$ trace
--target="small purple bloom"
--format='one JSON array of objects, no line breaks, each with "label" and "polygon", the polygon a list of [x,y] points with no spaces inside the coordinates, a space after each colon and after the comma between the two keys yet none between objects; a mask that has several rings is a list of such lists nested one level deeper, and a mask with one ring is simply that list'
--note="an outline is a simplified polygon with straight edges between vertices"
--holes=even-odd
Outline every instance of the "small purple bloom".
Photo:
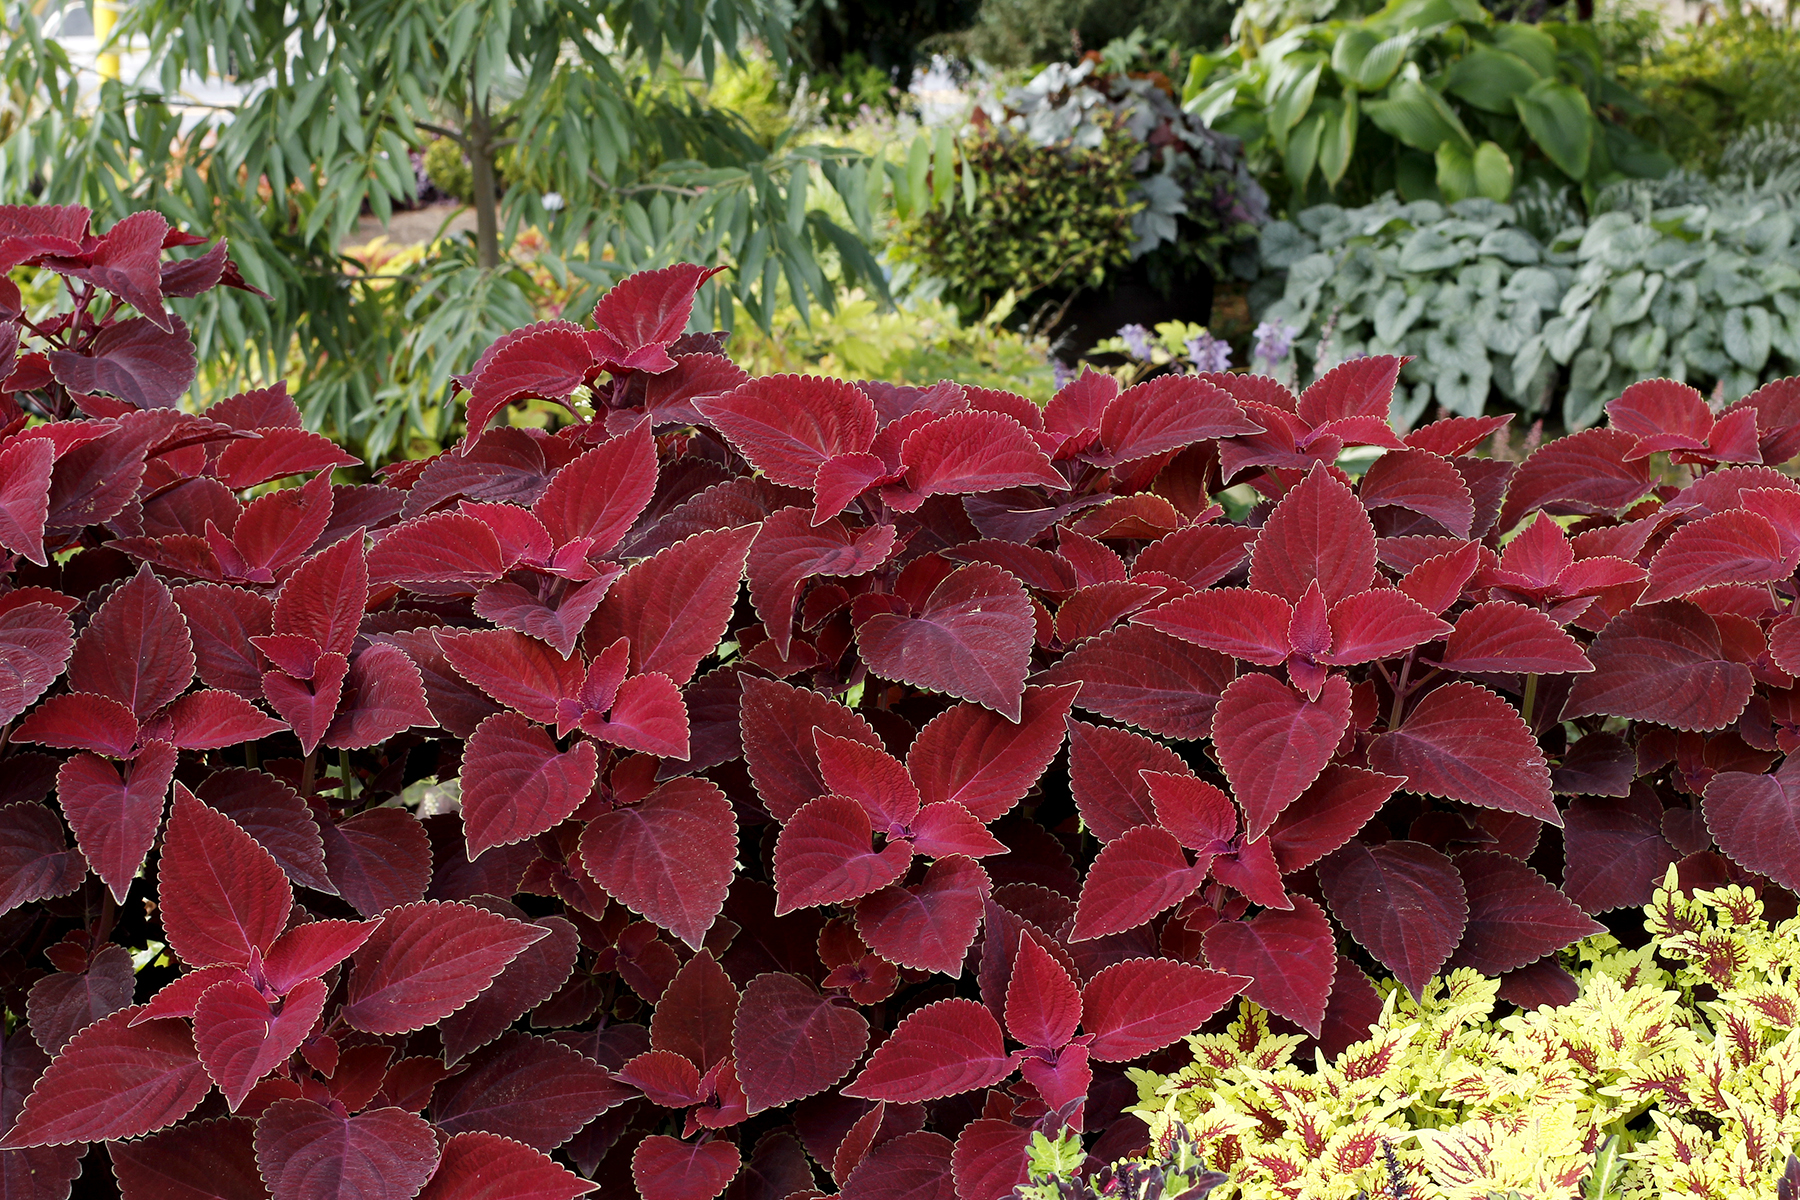
[{"label": "small purple bloom", "polygon": [[1217,373],[1227,371],[1231,363],[1231,349],[1226,341],[1213,337],[1208,331],[1203,331],[1185,343],[1186,354],[1196,371],[1202,373]]},{"label": "small purple bloom", "polygon": [[1140,361],[1148,361],[1152,356],[1150,331],[1140,324],[1128,324],[1118,330],[1117,335],[1124,342],[1131,357]]},{"label": "small purple bloom", "polygon": [[1057,358],[1052,358],[1050,363],[1053,374],[1053,385],[1058,392],[1077,377],[1075,371]]},{"label": "small purple bloom", "polygon": [[1255,341],[1253,355],[1259,364],[1271,365],[1285,360],[1292,351],[1294,339],[1299,330],[1283,322],[1264,321],[1257,326],[1253,334]]}]

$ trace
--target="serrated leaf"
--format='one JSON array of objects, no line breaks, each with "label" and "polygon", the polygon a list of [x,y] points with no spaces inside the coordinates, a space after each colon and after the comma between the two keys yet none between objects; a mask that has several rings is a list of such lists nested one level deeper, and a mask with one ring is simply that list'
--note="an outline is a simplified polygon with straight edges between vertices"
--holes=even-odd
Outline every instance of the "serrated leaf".
[{"label": "serrated leaf", "polygon": [[353,972],[342,1020],[369,1033],[402,1033],[426,1027],[461,1007],[485,989],[501,971],[528,946],[548,935],[548,931],[463,904],[419,901],[386,912],[378,929],[352,956]]},{"label": "serrated leaf", "polygon": [[984,1006],[975,1001],[957,998],[932,1003],[907,1016],[869,1059],[861,1074],[844,1090],[844,1095],[899,1104],[936,1099],[995,1084],[1012,1073],[1000,1026]]}]

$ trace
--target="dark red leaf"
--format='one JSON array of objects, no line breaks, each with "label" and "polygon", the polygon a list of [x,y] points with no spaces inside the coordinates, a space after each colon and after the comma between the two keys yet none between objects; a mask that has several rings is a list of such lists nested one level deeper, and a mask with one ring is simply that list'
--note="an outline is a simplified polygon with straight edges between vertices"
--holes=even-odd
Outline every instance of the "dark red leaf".
[{"label": "dark red leaf", "polygon": [[1733,510],[1702,518],[1678,528],[1650,562],[1648,586],[1639,601],[1644,605],[1685,596],[1704,588],[1726,584],[1757,583],[1782,579],[1793,572],[1794,557],[1784,552],[1780,536],[1767,518],[1749,510]]},{"label": "dark red leaf", "polygon": [[656,270],[637,272],[619,281],[597,301],[592,316],[596,329],[590,337],[597,356],[607,362],[609,371],[617,367],[648,371],[667,370],[670,364],[666,351],[679,340],[690,318],[699,287],[725,268],[680,263]]},{"label": "dark red leaf", "polygon": [[843,1089],[844,1095],[893,1103],[911,1103],[944,1097],[997,1083],[1012,1073],[1001,1029],[990,1012],[976,1001],[956,998],[930,1004],[909,1015],[876,1051],[851,1085]]},{"label": "dark red leaf", "polygon": [[456,671],[496,700],[540,724],[557,723],[560,701],[577,697],[586,676],[580,659],[559,655],[541,641],[512,630],[479,630],[438,634],[437,642]]},{"label": "dark red leaf", "polygon": [[1217,588],[1197,592],[1176,599],[1133,618],[1133,624],[1146,626],[1199,646],[1262,665],[1280,665],[1291,653],[1290,625],[1293,620],[1293,606],[1278,596],[1245,588]]},{"label": "dark red leaf", "polygon": [[455,1134],[444,1143],[439,1164],[418,1200],[571,1200],[599,1188],[553,1161],[548,1156],[520,1142],[491,1133],[472,1131]]},{"label": "dark red leaf", "polygon": [[[110,944],[101,947],[82,971],[57,971],[41,978],[29,989],[26,1010],[30,1035],[45,1052],[54,1057],[80,1031],[96,1021],[131,1004],[135,982],[131,954],[122,947]],[[22,1036],[25,1031],[22,1027],[15,1036]]]},{"label": "dark red leaf", "polygon": [[[128,708],[114,700],[84,692],[70,692],[51,696],[30,713],[19,726],[16,735],[18,741],[65,749],[88,749],[113,758],[130,758],[135,754],[142,732]],[[166,726],[158,730],[166,733]]]},{"label": "dark red leaf", "polygon": [[645,424],[611,439],[561,468],[531,508],[558,548],[586,538],[585,554],[591,558],[607,553],[620,542],[653,496],[657,475],[655,444]]},{"label": "dark red leaf", "polygon": [[542,322],[518,336],[512,335],[479,364],[469,389],[466,420],[470,441],[478,440],[494,415],[507,404],[522,398],[540,398],[564,402],[585,382],[594,360],[586,337],[578,325],[565,321]]},{"label": "dark red leaf", "polygon": [[636,1056],[615,1073],[615,1078],[639,1090],[651,1103],[668,1108],[688,1108],[704,1099],[699,1072],[691,1061],[672,1051],[649,1051]]},{"label": "dark red leaf", "polygon": [[1068,712],[1077,695],[1075,687],[1027,687],[1016,722],[972,704],[960,704],[939,715],[921,730],[908,749],[907,766],[926,805],[949,801],[961,804],[983,822],[991,822],[1007,812],[1030,789],[1061,748]]},{"label": "dark red leaf", "polygon": [[829,794],[807,802],[785,825],[776,844],[773,861],[778,900],[776,916],[795,909],[856,900],[891,884],[905,872],[913,857],[913,847],[897,839],[878,852],[872,848],[872,827],[868,813],[858,801]]},{"label": "dark red leaf", "polygon": [[1319,661],[1337,665],[1351,665],[1394,656],[1451,632],[1451,627],[1439,619],[1429,610],[1396,589],[1379,589],[1347,597],[1332,607],[1329,614],[1330,654],[1317,656]]},{"label": "dark red leaf", "polygon": [[[494,984],[466,1005],[441,1020],[438,1025],[446,1060],[452,1063],[497,1038],[521,1015],[553,996],[570,978],[580,947],[576,928],[562,916],[549,916],[532,922],[550,931],[548,936],[526,948],[497,976]],[[486,896],[472,901],[476,906],[516,919],[524,919],[523,913],[509,902]]]},{"label": "dark red leaf", "polygon": [[855,386],[838,380],[812,376],[776,375],[752,379],[725,395],[696,401],[696,406],[712,426],[720,431],[749,463],[775,484],[811,489],[821,464],[836,455],[869,451],[878,427],[874,403]]},{"label": "dark red leaf", "polygon": [[221,963],[240,965],[250,961],[252,950],[265,954],[285,926],[291,906],[291,887],[274,857],[228,817],[200,802],[185,786],[177,785],[159,872],[161,915],[168,943],[189,966],[198,967]]},{"label": "dark red leaf", "polygon": [[1561,823],[1550,789],[1550,773],[1540,747],[1516,709],[1496,694],[1473,683],[1455,682],[1428,693],[1397,730],[1381,735],[1369,751],[1369,767],[1386,774],[1406,776],[1408,790],[1529,816],[1554,824]]},{"label": "dark red leaf", "polygon": [[1410,569],[1397,585],[1398,590],[1416,601],[1428,611],[1440,614],[1455,604],[1480,565],[1482,548],[1478,543],[1467,543],[1462,546],[1425,559]]},{"label": "dark red leaf", "polygon": [[72,626],[64,613],[48,603],[27,603],[0,613],[0,722],[9,722],[25,711],[59,676],[73,649]]},{"label": "dark red leaf", "polygon": [[117,900],[122,902],[159,829],[174,770],[177,752],[165,742],[149,742],[135,760],[125,765],[123,777],[113,764],[90,753],[81,753],[64,762],[57,772],[57,799],[92,870],[108,885]]},{"label": "dark red leaf", "polygon": [[739,1003],[739,993],[710,951],[702,951],[686,962],[662,995],[650,1021],[651,1048],[683,1054],[703,1073],[732,1054],[732,1025]]},{"label": "dark red leaf", "polygon": [[1300,871],[1348,842],[1379,810],[1391,794],[1407,781],[1402,777],[1386,775],[1339,763],[1329,764],[1303,795],[1283,811],[1270,830],[1270,842],[1282,872]]},{"label": "dark red leaf", "polygon": [[819,769],[827,788],[833,795],[854,800],[862,807],[874,827],[890,834],[911,825],[921,812],[921,796],[906,767],[886,752],[853,740],[815,731],[814,737],[819,759]]},{"label": "dark red leaf", "polygon": [[654,1135],[644,1139],[633,1152],[631,1163],[632,1177],[640,1195],[646,1200],[712,1200],[724,1190],[741,1165],[740,1154],[731,1143],[724,1141],[688,1143],[663,1135]]},{"label": "dark red leaf", "polygon": [[106,1146],[122,1196],[130,1200],[240,1200],[267,1195],[255,1158],[253,1122],[237,1118],[186,1123],[145,1138],[110,1143]]},{"label": "dark red leaf", "polygon": [[1099,1061],[1120,1062],[1138,1058],[1193,1032],[1233,997],[1252,985],[1248,979],[1167,959],[1135,958],[1109,966],[1092,977],[1082,991],[1083,1027],[1094,1036],[1088,1052]]},{"label": "dark red leaf", "polygon": [[117,296],[165,331],[172,327],[162,303],[161,253],[170,230],[167,219],[157,212],[146,210],[129,214],[121,219],[80,258],[58,267],[59,272],[79,278]]},{"label": "dark red leaf", "polygon": [[1133,574],[1156,572],[1168,575],[1196,588],[1207,588],[1237,571],[1247,559],[1249,547],[1258,533],[1235,525],[1192,525],[1167,535],[1145,547],[1132,562]]},{"label": "dark red leaf", "polygon": [[971,1121],[958,1137],[952,1157],[956,1194],[961,1200],[1002,1200],[1028,1179],[1027,1151],[1032,1139],[1032,1132],[1006,1121],[988,1118]]},{"label": "dark red leaf", "polygon": [[876,1147],[844,1181],[842,1200],[954,1200],[956,1195],[953,1175],[951,1142],[940,1134],[914,1131],[895,1138]]},{"label": "dark red leaf", "polygon": [[1791,770],[1785,762],[1780,770],[1768,775],[1728,772],[1718,774],[1706,785],[1704,807],[1707,827],[1721,850],[1740,865],[1766,875],[1792,891],[1800,881],[1800,778],[1800,762]]},{"label": "dark red leaf", "polygon": [[1493,601],[1475,606],[1460,615],[1447,641],[1441,664],[1446,669],[1467,673],[1492,672],[1519,672],[1536,674],[1585,673],[1594,669],[1575,640],[1551,618],[1538,610],[1506,601]]},{"label": "dark red leaf", "polygon": [[700,661],[716,649],[724,633],[736,600],[748,549],[757,532],[756,527],[698,533],[631,567],[614,585],[590,621],[585,638],[590,651],[605,647],[622,637],[630,639],[632,674],[663,673],[678,685],[690,681]]},{"label": "dark red leaf", "polygon": [[1049,684],[1081,683],[1075,706],[1168,737],[1193,740],[1209,736],[1220,695],[1235,675],[1235,662],[1225,655],[1190,645],[1155,630],[1126,625],[1085,642],[1037,678]]},{"label": "dark red leaf", "polygon": [[973,860],[959,855],[936,860],[917,885],[886,887],[858,901],[856,908],[856,930],[872,951],[891,962],[916,969],[956,974],[979,928],[990,883],[986,872]]},{"label": "dark red leaf", "polygon": [[790,506],[766,518],[749,549],[747,567],[751,599],[773,642],[786,655],[791,641],[795,605],[806,578],[821,575],[844,577],[862,575],[884,562],[894,546],[895,528],[889,524],[853,531],[835,518],[814,526],[807,508]]},{"label": "dark red leaf", "polygon": [[1750,668],[1726,655],[1718,624],[1697,606],[1682,600],[1632,608],[1610,621],[1587,651],[1595,671],[1576,680],[1562,713],[1564,719],[1597,714],[1648,721],[1680,729],[1705,731],[1723,728],[1737,718],[1750,698],[1754,683]]},{"label": "dark red leaf", "polygon": [[125,705],[142,722],[183,692],[195,673],[196,661],[184,618],[166,586],[144,566],[103,603],[78,639],[68,666],[70,689],[100,695]]},{"label": "dark red leaf", "polygon": [[1070,938],[1077,941],[1097,938],[1135,928],[1181,901],[1201,885],[1206,869],[1191,867],[1175,834],[1153,826],[1139,826],[1126,831],[1104,846],[1087,873]]},{"label": "dark red leaf", "polygon": [[284,582],[274,604],[272,631],[278,634],[296,634],[308,637],[324,651],[351,654],[368,599],[369,586],[366,556],[360,538],[346,537],[302,563]]},{"label": "dark red leaf", "polygon": [[1319,882],[1335,917],[1362,946],[1393,971],[1416,999],[1457,947],[1469,917],[1462,879],[1449,859],[1429,846],[1409,841],[1394,841],[1371,847],[1354,840],[1324,859],[1318,866]]},{"label": "dark red leaf", "polygon": [[508,568],[495,533],[476,517],[460,513],[443,512],[411,520],[383,532],[366,555],[370,586],[409,585],[456,585],[470,589],[500,578]]},{"label": "dark red leaf", "polygon": [[405,808],[380,807],[366,810],[342,822],[320,822],[319,827],[328,875],[339,894],[364,916],[375,916],[397,906],[409,904],[422,897],[431,879],[430,842],[422,824]]},{"label": "dark red leaf", "polygon": [[1250,921],[1229,921],[1216,924],[1205,932],[1203,942],[1208,963],[1215,969],[1253,979],[1244,991],[1248,998],[1318,1037],[1335,975],[1336,948],[1332,928],[1322,909],[1307,896],[1295,896],[1293,910],[1265,910]]},{"label": "dark red leaf", "polygon": [[547,930],[493,914],[466,904],[421,901],[385,912],[380,927],[353,955],[354,971],[342,1019],[353,1027],[377,1034],[410,1032],[440,1020],[482,992],[504,968],[527,947],[548,935]]},{"label": "dark red leaf", "polygon": [[0,450],[0,547],[20,554],[41,566],[47,565],[44,532],[49,510],[49,495],[56,448],[48,439],[33,438],[16,442]]},{"label": "dark red leaf", "polygon": [[1627,461],[1625,457],[1637,443],[1633,435],[1614,429],[1589,429],[1550,441],[1533,453],[1517,471],[1507,492],[1506,501],[1495,528],[1504,533],[1510,531],[1535,510],[1555,502],[1579,512],[1617,514],[1649,492],[1654,483],[1648,471],[1649,459]]},{"label": "dark red leaf", "polygon": [[1605,927],[1584,914],[1576,904],[1527,865],[1508,855],[1487,851],[1460,854],[1455,862],[1465,881],[1469,907],[1468,929],[1450,962],[1451,967],[1471,967],[1490,977],[1515,970],[1588,936],[1605,931]]},{"label": "dark red leaf", "polygon": [[1164,375],[1126,389],[1106,403],[1098,428],[1101,452],[1089,458],[1098,465],[1111,466],[1182,448],[1200,440],[1263,432],[1262,427],[1247,417],[1234,398],[1220,387],[1192,375]]},{"label": "dark red leaf", "polygon": [[378,922],[323,919],[293,926],[277,938],[266,954],[263,965],[264,974],[271,987],[283,993],[302,980],[319,978],[362,946],[376,930]]},{"label": "dark red leaf", "polygon": [[1069,761],[1072,794],[1085,826],[1103,843],[1113,841],[1131,827],[1156,824],[1156,816],[1144,772],[1180,773],[1188,769],[1174,751],[1150,738],[1129,731],[1070,719],[1068,723],[1070,748]]},{"label": "dark red leaf", "polygon": [[[342,695],[344,679],[348,672],[348,660],[343,654],[318,654],[307,677],[301,678],[280,669],[265,672],[262,684],[263,695],[293,730],[305,753],[312,754],[331,725]],[[265,653],[282,650],[266,638],[258,640]]]},{"label": "dark red leaf", "polygon": [[211,1088],[185,1022],[160,1020],[133,1027],[130,1021],[141,1009],[134,1007],[120,1010],[88,1026],[72,1040],[39,1078],[11,1130],[0,1142],[0,1150],[122,1139],[166,1128],[191,1112]]},{"label": "dark red leaf", "polygon": [[439,1083],[433,1093],[430,1112],[435,1126],[447,1132],[481,1131],[516,1140],[546,1153],[567,1141],[593,1118],[631,1097],[629,1089],[613,1081],[603,1066],[575,1050],[545,1038],[512,1031],[471,1058],[466,1070]]},{"label": "dark red leaf", "polygon": [[863,717],[817,692],[776,681],[745,676],[740,714],[743,746],[748,769],[762,803],[778,821],[787,821],[806,801],[829,791],[820,770],[814,731],[850,739],[879,750],[882,742]]},{"label": "dark red leaf", "polygon": [[560,754],[544,729],[511,712],[489,716],[467,741],[463,754],[462,811],[467,856],[472,860],[488,848],[522,841],[552,829],[570,816],[591,792],[597,776],[598,755],[594,744],[583,740]]},{"label": "dark red leaf", "polygon": [[288,476],[315,471],[328,471],[341,467],[359,465],[361,461],[335,445],[323,435],[297,428],[276,427],[259,430],[255,437],[231,441],[220,455],[214,468],[217,477],[230,489],[238,491]]},{"label": "dark red leaf", "polygon": [[868,1022],[855,1008],[832,1002],[795,975],[770,973],[757,976],[746,987],[731,1027],[738,1075],[751,1114],[815,1094],[842,1079],[860,1058],[869,1038]]},{"label": "dark red leaf", "polygon": [[736,826],[730,803],[714,784],[687,777],[661,785],[635,806],[617,809],[590,822],[580,839],[583,863],[596,882],[623,905],[669,931],[696,950],[722,907],[732,878],[737,849]]},{"label": "dark red leaf", "polygon": [[179,749],[200,750],[217,749],[258,740],[286,729],[286,724],[273,718],[246,699],[230,692],[219,690],[204,690],[189,693],[177,699],[163,714],[166,726],[160,721],[153,723],[152,732],[163,736]]},{"label": "dark red leaf", "polygon": [[410,1200],[428,1180],[438,1163],[439,1149],[429,1124],[418,1116],[392,1106],[347,1116],[310,1100],[282,1099],[269,1106],[257,1122],[255,1142],[258,1167],[275,1200],[333,1200],[344,1197],[377,1197]]},{"label": "dark red leaf", "polygon": [[277,1014],[256,986],[244,979],[227,979],[213,985],[198,1000],[194,1013],[195,1041],[203,1064],[235,1113],[256,1082],[287,1060],[314,1029],[324,1009],[328,988],[318,979],[303,980],[288,991]]},{"label": "dark red leaf", "polygon": [[879,612],[859,622],[855,635],[868,669],[883,677],[939,691],[991,708],[1016,723],[1021,720],[1021,703],[1035,630],[1030,599],[1016,577],[990,564],[976,563],[958,568],[936,586],[915,618]]},{"label": "dark red leaf", "polygon": [[1066,1045],[1082,1022],[1082,994],[1072,973],[1025,931],[1018,938],[1005,1000],[1005,1020],[1007,1032],[1017,1041],[1028,1047],[1056,1050]]},{"label": "dark red leaf", "polygon": [[1210,855],[1224,849],[1236,836],[1238,829],[1238,813],[1230,798],[1219,788],[1195,777],[1184,768],[1176,773],[1145,771],[1142,778],[1149,790],[1157,824],[1175,835],[1182,845],[1203,855]]},{"label": "dark red leaf", "polygon": [[336,890],[326,870],[320,831],[299,795],[284,782],[267,773],[239,768],[227,768],[211,775],[197,788],[197,796],[212,808],[225,814],[269,852],[293,883],[331,894]]},{"label": "dark red leaf", "polygon": [[1312,701],[1271,676],[1251,673],[1232,682],[1221,699],[1213,733],[1219,761],[1244,812],[1246,839],[1260,839],[1282,811],[1312,784],[1332,756],[1350,720],[1351,688],[1341,676],[1326,677],[1318,700]]},{"label": "dark red leaf", "polygon": [[196,584],[175,589],[173,596],[186,618],[196,656],[198,673],[204,684],[251,699],[262,698],[261,667],[251,639],[272,633],[273,607],[269,599],[245,589],[218,584]]},{"label": "dark red leaf", "polygon": [[419,670],[399,648],[376,643],[359,652],[351,662],[342,691],[341,706],[323,735],[323,744],[334,749],[362,749],[379,744],[410,727],[433,725]]},{"label": "dark red leaf", "polygon": [[1430,518],[1456,537],[1469,537],[1474,517],[1474,500],[1462,476],[1446,458],[1424,450],[1410,449],[1390,452],[1375,460],[1362,479],[1358,491],[1362,504],[1371,509],[1387,506],[1403,508]]},{"label": "dark red leaf", "polygon": [[[50,367],[57,380],[74,393],[96,393],[117,398],[131,409],[173,408],[197,375],[197,353],[185,324],[177,317],[171,318],[172,330],[161,328],[149,318],[132,318],[103,327],[85,351],[50,350],[47,355]],[[112,405],[103,415],[116,415],[121,409]]]},{"label": "dark red leaf", "polygon": [[10,912],[18,907],[75,891],[88,876],[88,865],[78,848],[70,846],[56,813],[41,804],[22,802],[0,807],[0,912]]},{"label": "dark red leaf", "polygon": [[[1623,797],[1577,797],[1562,815],[1562,892],[1591,915],[1611,909],[1639,909],[1650,902],[1662,877],[1680,858],[1663,833],[1663,807],[1654,794],[1640,788]],[[1706,784],[1708,811],[1719,806],[1713,794],[1724,796],[1738,784],[1722,782],[1740,776],[1730,771]],[[1751,826],[1743,826],[1753,838],[1759,831]],[[1742,779],[1762,779],[1763,775],[1742,775]]]},{"label": "dark red leaf", "polygon": [[1297,604],[1313,581],[1318,583],[1329,607],[1349,595],[1368,589],[1374,578],[1376,557],[1374,529],[1354,492],[1318,465],[1271,510],[1252,551],[1249,585]]},{"label": "dark red leaf", "polygon": [[904,472],[906,493],[898,493],[891,502],[902,511],[916,511],[925,496],[987,492],[1017,486],[1038,486],[1065,491],[1069,485],[1028,431],[1013,418],[998,413],[965,411],[950,413],[913,430],[900,448],[899,463]]}]

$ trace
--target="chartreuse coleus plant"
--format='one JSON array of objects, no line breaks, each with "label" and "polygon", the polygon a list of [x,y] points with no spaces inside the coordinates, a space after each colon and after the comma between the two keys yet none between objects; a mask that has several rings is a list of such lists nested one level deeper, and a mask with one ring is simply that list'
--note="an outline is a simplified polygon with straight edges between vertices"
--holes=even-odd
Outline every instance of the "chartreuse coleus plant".
[{"label": "chartreuse coleus plant", "polygon": [[[1753,890],[1736,885],[1684,894],[1672,867],[1644,912],[1651,941],[1635,951],[1602,933],[1563,954],[1580,981],[1576,999],[1495,1018],[1495,981],[1461,968],[1433,981],[1416,1000],[1398,981],[1384,981],[1382,1013],[1364,1038],[1309,1068],[1293,1061],[1304,1036],[1274,1032],[1267,1013],[1245,1000],[1228,1030],[1188,1038],[1193,1062],[1171,1073],[1131,1069],[1153,1142],[1180,1143],[1190,1172],[1215,1168],[1229,1177],[1213,1195],[1337,1199],[1405,1193],[1420,1200],[1483,1200],[1494,1195],[1559,1200],[1583,1195],[1631,1200],[1681,1196],[1752,1200],[1792,1191],[1800,1166],[1791,1157],[1800,1129],[1800,918],[1771,923]],[[1022,1194],[1056,1196],[1057,1146],[1036,1146],[1041,1175]]]},{"label": "chartreuse coleus plant", "polygon": [[[1575,997],[1579,983],[1553,955],[1599,928],[1592,914],[1644,904],[1671,864],[1686,886],[1751,885],[1776,905],[1800,882],[1794,770],[1800,485],[1774,467],[1800,452],[1800,384],[1774,383],[1720,414],[1681,384],[1644,382],[1611,403],[1608,425],[1547,444],[1520,466],[1473,453],[1504,419],[1451,418],[1398,437],[1388,420],[1399,358],[1349,361],[1297,396],[1266,377],[1173,373],[1130,386],[1090,372],[1042,406],[998,390],[744,375],[716,335],[687,330],[706,268],[678,265],[622,281],[583,323],[548,321],[502,337],[461,377],[471,434],[452,451],[359,481],[278,386],[189,412],[176,405],[195,369],[170,302],[227,275],[223,251],[165,264],[166,224],[148,213],[96,235],[83,209],[0,209],[0,266],[60,276],[64,300],[28,310],[9,281],[0,294],[0,992],[0,1176],[11,1193],[52,1200],[114,1180],[127,1200],[175,1195],[288,1199],[626,1196],[993,1200],[1025,1181],[1031,1139],[1079,1135],[1098,1164],[1148,1144],[1127,1070],[1180,1068],[1182,1043],[1238,995],[1334,1052],[1363,1039],[1385,1005],[1360,968],[1384,967],[1418,1003],[1446,970],[1516,1004]],[[504,423],[518,401],[569,409],[555,432]],[[1382,451],[1357,477],[1337,465],[1357,445]]]}]

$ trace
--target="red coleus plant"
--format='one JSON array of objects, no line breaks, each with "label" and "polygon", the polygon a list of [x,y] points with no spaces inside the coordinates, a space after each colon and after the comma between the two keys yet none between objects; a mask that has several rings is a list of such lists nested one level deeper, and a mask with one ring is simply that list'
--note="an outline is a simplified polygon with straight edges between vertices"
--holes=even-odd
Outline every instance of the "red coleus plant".
[{"label": "red coleus plant", "polygon": [[[1690,886],[1744,881],[1786,913],[1800,884],[1800,779],[1780,760],[1800,743],[1799,483],[1775,468],[1800,450],[1800,382],[1775,383],[1720,414],[1680,383],[1645,381],[1612,404],[1610,425],[1549,443],[1519,465],[1474,453],[1505,419],[1449,418],[1399,438],[1386,422],[1397,359],[1346,362],[1297,397],[1267,378],[1168,375],[1128,389],[1088,373],[1045,405],[986,389],[744,376],[715,334],[685,332],[701,267],[634,275],[601,300],[590,328],[554,321],[503,337],[464,377],[470,432],[452,452],[334,484],[354,460],[310,432],[280,386],[181,412],[194,355],[166,300],[235,281],[223,248],[165,263],[164,248],[193,244],[147,213],[94,236],[82,209],[0,209],[0,262],[62,276],[67,311],[43,318],[0,289],[0,982],[10,1030],[0,1048],[0,1176],[8,1195],[57,1200],[111,1173],[125,1198],[575,1197],[997,1200],[1020,1182],[1030,1133],[1079,1129],[1101,1161],[1142,1145],[1127,1065],[1177,1066],[1181,1041],[1243,995],[1332,1050],[1359,1038],[1379,1006],[1366,972],[1390,971],[1413,991],[1448,966],[1486,971],[1521,1006],[1574,994],[1552,953],[1643,901],[1672,863]],[[573,418],[553,433],[493,423],[518,399],[561,402]],[[1382,451],[1358,478],[1337,465],[1350,445]]]}]

